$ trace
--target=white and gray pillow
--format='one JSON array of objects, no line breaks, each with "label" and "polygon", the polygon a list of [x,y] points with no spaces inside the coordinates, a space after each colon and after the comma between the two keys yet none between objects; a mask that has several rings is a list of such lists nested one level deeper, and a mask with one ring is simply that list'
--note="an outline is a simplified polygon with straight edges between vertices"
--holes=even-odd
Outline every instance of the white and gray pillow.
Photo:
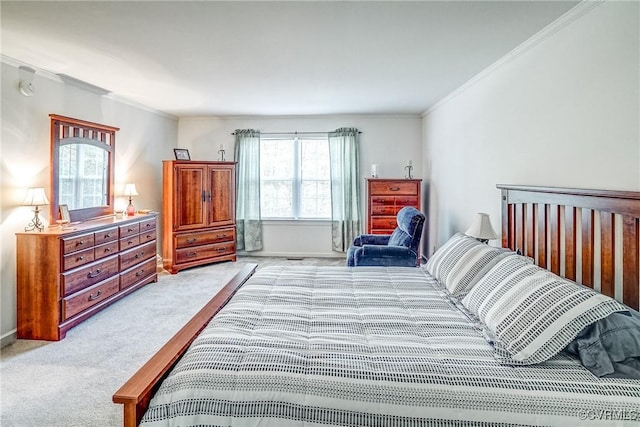
[{"label": "white and gray pillow", "polygon": [[514,253],[506,249],[489,246],[480,242],[476,239],[457,232],[440,248],[434,254],[428,261],[425,267],[427,271],[446,287],[454,297],[463,298],[482,276],[490,270],[501,258]]},{"label": "white and gray pillow", "polygon": [[462,301],[467,308],[478,316],[498,342],[495,348],[504,348],[509,354],[513,362],[520,364],[535,364],[549,359],[558,353],[573,340],[583,328],[615,312],[627,311],[626,307],[609,297],[597,293],[591,289],[562,278],[548,271],[527,262],[523,257],[510,255],[498,261],[493,268],[479,280]]}]

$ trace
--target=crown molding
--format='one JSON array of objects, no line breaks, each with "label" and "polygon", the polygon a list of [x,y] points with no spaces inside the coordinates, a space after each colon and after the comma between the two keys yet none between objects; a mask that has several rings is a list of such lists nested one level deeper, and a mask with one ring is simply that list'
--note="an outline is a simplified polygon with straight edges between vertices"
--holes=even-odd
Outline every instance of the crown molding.
[{"label": "crown molding", "polygon": [[535,34],[508,53],[467,81],[459,87],[437,102],[421,114],[423,118],[455,98],[462,93],[482,80],[490,75],[498,69],[516,58],[528,52],[541,43],[573,23],[606,1],[607,0],[584,0]]}]

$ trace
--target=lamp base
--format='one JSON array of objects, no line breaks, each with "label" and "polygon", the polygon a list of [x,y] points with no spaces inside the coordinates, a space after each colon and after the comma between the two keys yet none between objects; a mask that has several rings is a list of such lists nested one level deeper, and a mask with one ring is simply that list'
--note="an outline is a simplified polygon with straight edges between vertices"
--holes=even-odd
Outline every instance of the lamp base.
[{"label": "lamp base", "polygon": [[126,209],[127,216],[134,216],[135,214],[135,209],[134,207],[130,202],[128,206],[127,207],[127,211]]},{"label": "lamp base", "polygon": [[44,224],[42,222],[39,217],[39,210],[36,206],[36,209],[34,209],[34,217],[25,229],[25,232],[33,231],[37,229],[40,232],[42,232],[44,228]]}]

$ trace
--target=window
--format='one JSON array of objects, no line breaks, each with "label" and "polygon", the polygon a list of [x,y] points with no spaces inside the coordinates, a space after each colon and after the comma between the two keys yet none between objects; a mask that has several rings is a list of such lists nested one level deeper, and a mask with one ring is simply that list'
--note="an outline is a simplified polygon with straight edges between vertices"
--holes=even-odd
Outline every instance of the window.
[{"label": "window", "polygon": [[329,147],[327,138],[267,138],[262,136],[260,144],[261,214],[261,218],[296,219],[331,219],[330,172]]}]

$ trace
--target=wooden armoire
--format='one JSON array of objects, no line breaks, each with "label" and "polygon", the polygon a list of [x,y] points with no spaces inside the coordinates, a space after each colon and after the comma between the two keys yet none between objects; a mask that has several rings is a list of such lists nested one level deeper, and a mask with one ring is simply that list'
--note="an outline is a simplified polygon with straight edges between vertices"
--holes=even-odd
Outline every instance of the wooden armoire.
[{"label": "wooden armoire", "polygon": [[163,180],[162,243],[163,265],[165,269],[174,274],[183,269],[214,262],[236,260],[235,184],[235,162],[207,161],[163,161]]}]

